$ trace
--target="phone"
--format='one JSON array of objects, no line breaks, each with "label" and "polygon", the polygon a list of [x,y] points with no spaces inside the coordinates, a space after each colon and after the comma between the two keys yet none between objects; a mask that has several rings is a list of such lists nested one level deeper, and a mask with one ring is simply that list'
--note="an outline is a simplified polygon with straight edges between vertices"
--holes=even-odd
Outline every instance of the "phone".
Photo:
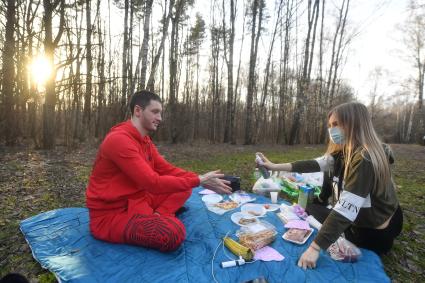
[{"label": "phone", "polygon": [[239,191],[240,189],[240,177],[236,176],[226,175],[221,179],[227,180],[227,181],[231,182],[230,187],[232,188],[232,192]]}]

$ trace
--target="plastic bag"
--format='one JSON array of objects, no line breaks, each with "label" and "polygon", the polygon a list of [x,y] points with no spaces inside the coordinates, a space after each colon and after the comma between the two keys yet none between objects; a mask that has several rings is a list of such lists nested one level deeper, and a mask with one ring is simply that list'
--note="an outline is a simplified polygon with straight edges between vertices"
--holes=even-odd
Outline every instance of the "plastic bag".
[{"label": "plastic bag", "polygon": [[357,262],[361,255],[361,252],[359,248],[355,245],[346,239],[342,237],[339,237],[337,241],[330,246],[327,251],[330,255],[332,259],[339,261],[346,262]]},{"label": "plastic bag", "polygon": [[253,187],[253,192],[257,194],[264,195],[269,192],[274,191],[279,192],[281,189],[280,184],[274,181],[273,178],[264,179],[263,177],[260,177],[256,182]]},{"label": "plastic bag", "polygon": [[277,233],[275,227],[271,224],[266,221],[260,221],[259,223],[250,225],[242,228],[237,231],[236,235],[238,236],[240,244],[249,248],[255,251],[273,242],[275,239]]},{"label": "plastic bag", "polygon": [[296,213],[295,214],[293,206],[285,205],[286,204],[281,204],[280,209],[281,213],[277,213],[277,215],[284,224],[285,224],[292,220],[298,220],[300,219]]}]

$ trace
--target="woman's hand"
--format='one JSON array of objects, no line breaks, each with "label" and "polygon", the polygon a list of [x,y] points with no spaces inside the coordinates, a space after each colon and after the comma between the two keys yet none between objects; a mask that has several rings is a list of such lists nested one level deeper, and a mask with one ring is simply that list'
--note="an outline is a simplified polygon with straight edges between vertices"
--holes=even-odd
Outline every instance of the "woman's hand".
[{"label": "woman's hand", "polygon": [[[316,267],[316,263],[319,257],[320,253],[320,248],[313,242],[304,253],[303,253],[298,262],[298,266],[303,268],[305,270],[308,268],[314,268]],[[316,247],[312,246],[315,245]]]},{"label": "woman's hand", "polygon": [[222,194],[230,194],[232,193],[232,189],[228,185],[232,184],[231,183],[231,182],[220,178],[224,177],[224,174],[220,173],[219,174],[220,170],[215,170],[217,171],[212,171],[199,176],[200,180],[200,185],[217,193]]},{"label": "woman's hand", "polygon": [[262,160],[262,164],[259,165],[262,165],[268,169],[273,171],[274,170],[274,166],[275,164],[270,161],[265,155],[260,152],[257,152],[256,155],[258,155]]}]

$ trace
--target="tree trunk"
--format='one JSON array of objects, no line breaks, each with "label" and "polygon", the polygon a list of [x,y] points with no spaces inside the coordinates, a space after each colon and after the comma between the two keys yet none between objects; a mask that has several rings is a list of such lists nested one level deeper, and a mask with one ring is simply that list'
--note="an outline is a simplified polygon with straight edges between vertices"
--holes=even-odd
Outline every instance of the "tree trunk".
[{"label": "tree trunk", "polygon": [[[227,143],[231,140],[232,133],[234,130],[234,124],[233,99],[233,58],[234,48],[235,26],[235,5],[234,0],[230,0],[230,32],[228,45],[229,47],[229,56],[226,61],[227,65],[228,76],[227,81],[227,95],[226,118],[225,129],[223,142]],[[223,0],[223,13],[224,41],[223,39],[225,55],[227,54],[226,49],[226,40],[225,15],[225,1]]]},{"label": "tree trunk", "polygon": [[315,0],[313,10],[311,10],[311,0],[309,0],[308,5],[308,26],[307,35],[305,45],[303,71],[301,78],[298,79],[297,86],[297,92],[296,107],[294,110],[294,116],[293,123],[291,129],[288,143],[291,145],[299,141],[299,137],[301,124],[307,102],[306,99],[306,92],[309,87],[308,67],[311,63],[309,62],[311,49],[314,44],[313,41],[311,44],[312,29],[314,33],[316,29],[313,29],[313,20],[316,18],[319,11],[319,0]]},{"label": "tree trunk", "polygon": [[[252,10],[251,43],[250,58],[249,69],[248,84],[247,95],[245,127],[245,133],[244,144],[248,145],[253,143],[252,121],[253,109],[253,99],[255,94],[256,86],[256,78],[255,73],[257,54],[258,43],[260,35],[261,29],[261,25],[263,6],[263,0],[253,0],[252,7],[251,12]],[[257,25],[257,16],[258,14],[258,31],[256,31]]]},{"label": "tree trunk", "polygon": [[[56,1],[55,3],[51,3],[50,0],[43,0],[44,12],[43,22],[45,29],[44,47],[45,51],[45,55],[47,60],[51,66],[55,66],[54,63],[54,53],[57,45],[62,35],[64,28],[64,16],[65,0]],[[43,149],[52,149],[55,144],[55,116],[56,94],[55,86],[56,72],[56,68],[54,67],[50,75],[45,86],[46,90],[45,103],[43,107]],[[59,30],[55,40],[53,40],[52,27],[52,15],[54,10],[60,3],[60,19]]]},{"label": "tree trunk", "polygon": [[98,0],[97,3],[98,33],[99,55],[97,66],[99,77],[99,86],[97,108],[97,117],[95,131],[95,137],[98,138],[104,135],[105,128],[104,121],[105,92],[105,86],[106,82],[105,75],[105,50],[102,31],[101,25],[100,8],[100,0]]},{"label": "tree trunk", "polygon": [[125,0],[124,17],[124,34],[122,60],[122,68],[121,72],[122,76],[121,99],[121,119],[122,121],[125,117],[127,109],[127,91],[128,79],[127,75],[128,67],[128,61],[127,63],[128,57],[129,47],[128,30],[129,2],[129,0]]},{"label": "tree trunk", "polygon": [[90,134],[91,110],[92,74],[93,65],[92,56],[92,51],[91,36],[92,32],[91,13],[91,0],[86,0],[86,84],[84,100],[83,121],[84,127],[85,137]]},{"label": "tree trunk", "polygon": [[6,21],[6,31],[3,55],[3,64],[2,71],[3,75],[2,79],[4,104],[3,113],[5,120],[4,136],[6,140],[6,145],[11,145],[15,144],[16,140],[14,129],[15,120],[13,107],[14,103],[14,95],[15,69],[14,62],[15,48],[14,31],[16,20],[16,11],[15,0],[7,0]]},{"label": "tree trunk", "polygon": [[272,37],[270,44],[266,65],[264,73],[264,82],[258,116],[255,122],[255,128],[254,126],[255,132],[254,139],[257,140],[259,136],[260,132],[260,123],[266,124],[267,109],[265,108],[265,104],[267,96],[269,82],[270,70],[271,61],[273,49],[278,28],[280,20],[282,7],[283,3],[283,0],[280,0],[279,5],[277,12],[277,16]]},{"label": "tree trunk", "polygon": [[[152,63],[151,70],[146,88],[147,89],[151,91],[154,91],[155,85],[155,73],[159,63],[159,59],[160,59],[163,52],[164,47],[166,38],[167,36],[169,23],[173,12],[173,8],[174,6],[175,0],[170,0],[168,12],[168,13],[167,17],[164,11],[163,22],[164,22],[162,32],[162,36],[161,41],[156,54]],[[162,90],[163,92],[163,87]]]},{"label": "tree trunk", "polygon": [[147,60],[149,47],[149,40],[150,22],[151,14],[152,10],[153,0],[147,0],[145,4],[146,5],[145,10],[144,16],[143,35],[143,39],[142,44],[140,50],[141,54],[141,62],[140,83],[140,89],[144,89],[145,88],[146,78],[147,64]]}]

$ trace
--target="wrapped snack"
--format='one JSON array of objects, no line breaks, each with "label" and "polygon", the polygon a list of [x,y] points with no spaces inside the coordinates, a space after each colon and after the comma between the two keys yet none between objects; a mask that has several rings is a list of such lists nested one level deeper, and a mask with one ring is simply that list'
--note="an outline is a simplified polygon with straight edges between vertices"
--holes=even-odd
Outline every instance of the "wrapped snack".
[{"label": "wrapped snack", "polygon": [[311,229],[307,230],[305,229],[291,228],[287,230],[287,232],[282,236],[285,240],[298,244],[304,244],[308,238],[309,238],[312,233],[312,231]]},{"label": "wrapped snack", "polygon": [[342,237],[339,237],[337,241],[330,246],[327,251],[328,251],[332,259],[339,261],[346,262],[356,262],[359,258],[361,256],[361,252],[359,248],[349,241]]},{"label": "wrapped snack", "polygon": [[292,220],[298,220],[300,219],[294,211],[294,209],[292,206],[284,205],[286,204],[281,204],[280,208],[281,212],[279,213],[277,213],[277,215],[281,220],[285,224]]},{"label": "wrapped snack", "polygon": [[236,233],[239,238],[239,242],[244,246],[248,247],[254,251],[259,249],[273,242],[277,233],[273,225],[265,221],[260,221],[259,223],[250,225],[250,226],[243,227]]}]

